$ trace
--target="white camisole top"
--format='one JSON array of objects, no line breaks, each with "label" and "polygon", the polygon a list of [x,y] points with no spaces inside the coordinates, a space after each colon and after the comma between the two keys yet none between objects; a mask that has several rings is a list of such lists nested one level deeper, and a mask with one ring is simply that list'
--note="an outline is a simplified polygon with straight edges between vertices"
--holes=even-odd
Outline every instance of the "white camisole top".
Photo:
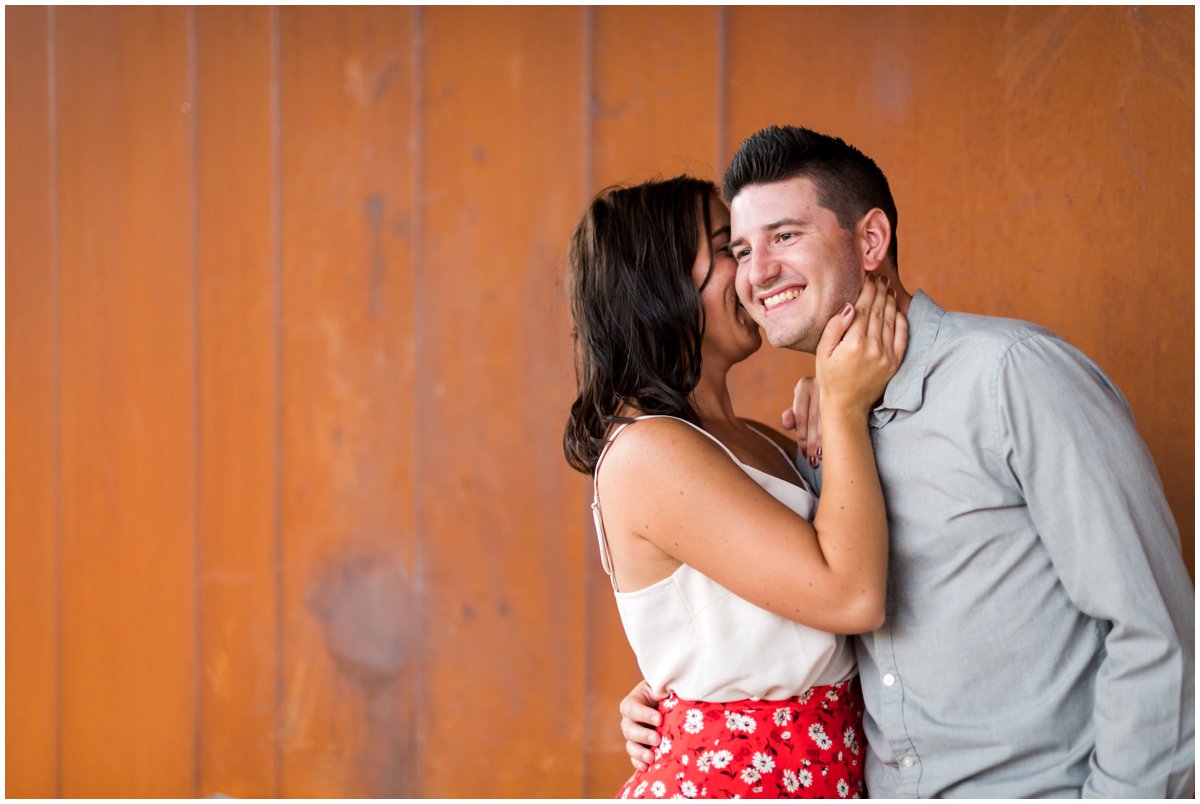
[{"label": "white camisole top", "polygon": [[[644,678],[659,698],[673,692],[684,700],[723,702],[749,699],[780,700],[795,696],[814,686],[838,683],[852,677],[856,670],[852,647],[844,636],[827,633],[787,619],[744,600],[685,563],[666,578],[638,591],[622,592],[617,588],[603,523],[595,472],[593,513],[603,566],[610,578],[623,626]],[[740,462],[731,450],[706,431],[679,418],[718,444],[738,466],[775,498],[807,519],[811,519],[817,501],[797,473],[796,485]],[[623,424],[614,432],[597,461],[596,474],[609,447],[628,424]],[[778,445],[761,433],[777,450]],[[642,416],[636,420],[660,417]]]}]

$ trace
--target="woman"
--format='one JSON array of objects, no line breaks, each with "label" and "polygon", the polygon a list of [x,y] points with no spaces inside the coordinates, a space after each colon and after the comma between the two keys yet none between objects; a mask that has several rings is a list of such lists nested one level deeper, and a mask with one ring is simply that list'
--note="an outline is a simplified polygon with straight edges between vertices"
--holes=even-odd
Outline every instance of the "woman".
[{"label": "woman", "polygon": [[841,634],[872,630],[882,622],[887,553],[885,513],[867,429],[868,412],[901,362],[907,327],[891,293],[869,280],[854,306],[847,304],[829,324],[816,353],[824,464],[822,506],[811,523],[815,501],[787,457],[785,435],[735,416],[727,387],[728,370],[760,348],[758,327],[737,301],[728,212],[710,182],[682,177],[600,193],[575,230],[570,257],[569,290],[575,327],[579,391],[563,436],[568,463],[594,477],[594,516],[601,553],[631,645],[647,682],[662,696],[663,725],[653,765],[635,773],[621,791],[621,797],[834,797],[861,793],[861,705],[851,651]]}]

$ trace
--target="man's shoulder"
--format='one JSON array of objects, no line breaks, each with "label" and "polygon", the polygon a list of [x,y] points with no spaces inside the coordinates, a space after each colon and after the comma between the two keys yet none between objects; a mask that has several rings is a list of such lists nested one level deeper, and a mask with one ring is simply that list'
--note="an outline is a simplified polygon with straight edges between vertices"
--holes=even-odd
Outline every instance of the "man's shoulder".
[{"label": "man's shoulder", "polygon": [[1055,333],[1040,325],[1027,321],[1018,319],[951,311],[946,311],[939,333],[939,339],[972,340],[981,343],[991,343],[1003,348],[1031,337],[1043,337],[1061,340]]}]

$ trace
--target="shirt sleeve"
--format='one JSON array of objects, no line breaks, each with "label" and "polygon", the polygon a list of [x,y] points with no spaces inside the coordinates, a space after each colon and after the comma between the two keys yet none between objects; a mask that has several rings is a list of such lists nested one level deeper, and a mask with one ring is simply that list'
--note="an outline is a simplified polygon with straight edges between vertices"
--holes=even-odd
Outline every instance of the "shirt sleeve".
[{"label": "shirt sleeve", "polygon": [[1071,600],[1081,611],[1097,620],[1107,649],[1096,678],[1093,720],[1096,746],[1082,793],[1086,797],[1160,797],[1193,795],[1195,780],[1194,725],[1194,591],[1180,555],[1178,531],[1150,454],[1136,430],[1130,410],[1121,393],[1089,358],[1059,339],[1047,333],[1031,335],[1010,345],[999,363],[995,385],[996,414],[1001,457],[1024,494],[1031,519]]}]

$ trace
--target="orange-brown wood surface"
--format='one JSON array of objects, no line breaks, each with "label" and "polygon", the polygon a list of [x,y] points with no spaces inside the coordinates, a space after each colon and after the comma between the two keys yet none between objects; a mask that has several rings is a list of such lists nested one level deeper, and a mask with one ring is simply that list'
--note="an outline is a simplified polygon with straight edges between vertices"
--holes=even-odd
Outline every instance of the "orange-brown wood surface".
[{"label": "orange-brown wood surface", "polygon": [[[562,276],[571,227],[601,186],[690,172],[716,179],[740,138],[771,122],[799,123],[840,135],[872,155],[888,174],[900,211],[901,276],[951,309],[1023,318],[1051,327],[1092,355],[1127,394],[1178,520],[1188,569],[1194,560],[1194,9],[1188,8],[61,8],[6,9],[6,793],[16,796],[233,796],[610,797],[629,771],[614,707],[638,676],[600,564],[588,512],[590,483],[563,462],[560,436],[574,382]],[[733,394],[741,413],[773,423],[810,358],[766,349],[735,371]]]},{"label": "orange-brown wood surface", "polygon": [[6,382],[6,578],[5,733],[6,792],[10,797],[52,796],[58,791],[57,618],[57,432],[56,245],[54,228],[53,143],[50,96],[50,20],[46,9],[15,8],[8,11],[6,31],[6,195],[10,202],[5,206]]},{"label": "orange-brown wood surface", "polygon": [[198,649],[196,674],[199,687],[198,789],[236,796],[252,796],[277,787],[276,719],[279,651],[277,560],[279,366],[278,361],[277,188],[274,12],[265,9],[208,7],[194,11],[195,63],[195,164],[199,318],[199,438]]}]

